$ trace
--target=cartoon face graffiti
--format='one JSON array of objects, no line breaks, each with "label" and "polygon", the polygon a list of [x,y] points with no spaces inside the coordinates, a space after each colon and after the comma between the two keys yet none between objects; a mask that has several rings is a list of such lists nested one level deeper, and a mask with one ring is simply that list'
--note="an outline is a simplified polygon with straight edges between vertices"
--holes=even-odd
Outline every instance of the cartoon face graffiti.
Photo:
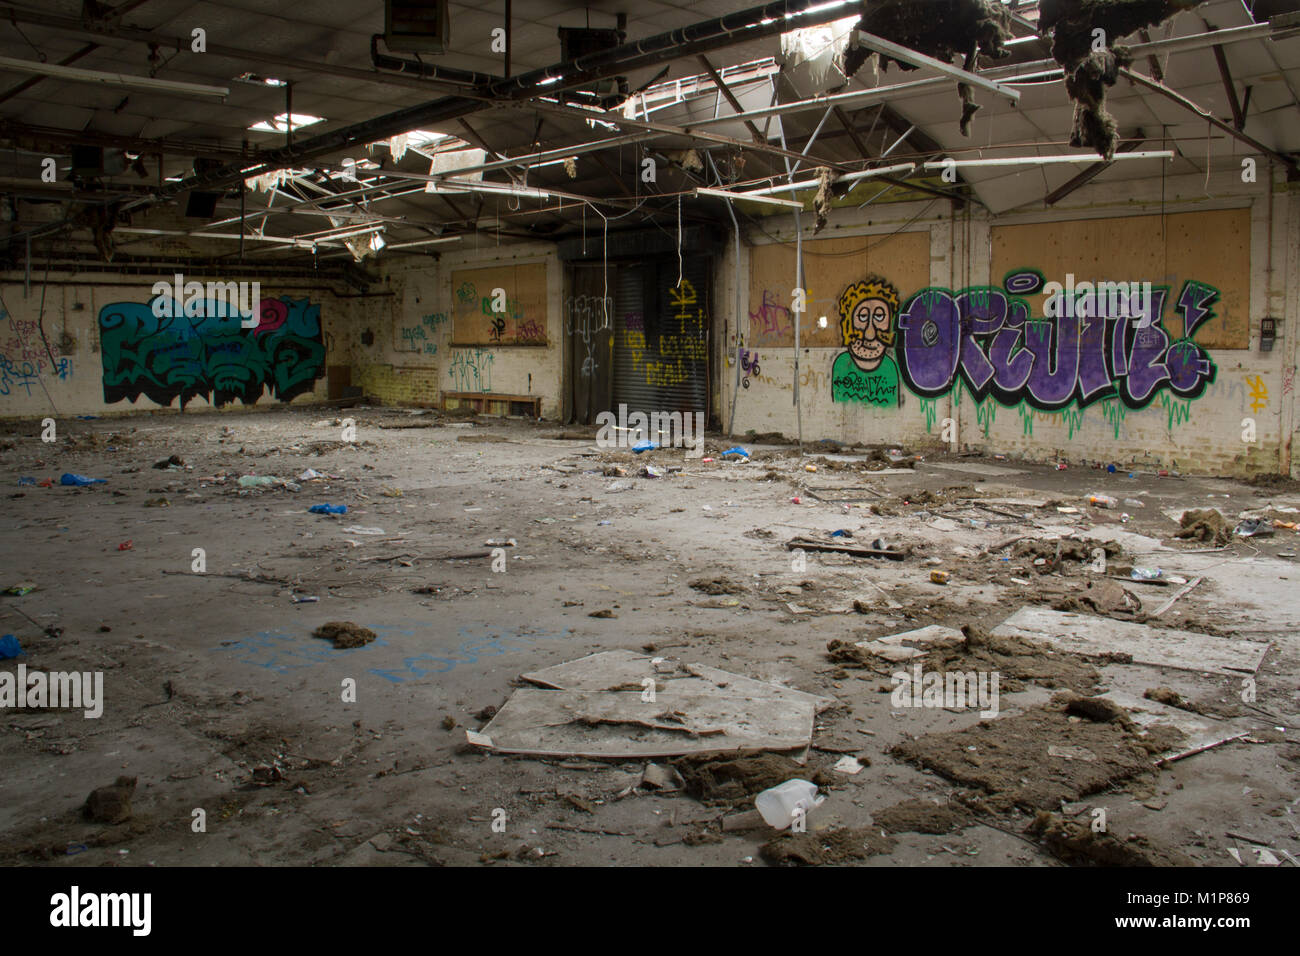
[{"label": "cartoon face graffiti", "polygon": [[867,282],[858,282],[846,289],[841,297],[839,305],[843,343],[848,349],[858,367],[865,371],[871,371],[879,366],[887,348],[894,343],[894,322],[898,307],[897,291],[885,283],[874,280]]},{"label": "cartoon face graffiti", "polygon": [[832,368],[832,401],[857,401],[884,406],[897,404],[897,365],[886,353],[894,343],[895,325],[899,304],[898,293],[892,285],[875,276],[853,283],[844,290],[838,303],[842,343],[848,349],[837,357]]}]

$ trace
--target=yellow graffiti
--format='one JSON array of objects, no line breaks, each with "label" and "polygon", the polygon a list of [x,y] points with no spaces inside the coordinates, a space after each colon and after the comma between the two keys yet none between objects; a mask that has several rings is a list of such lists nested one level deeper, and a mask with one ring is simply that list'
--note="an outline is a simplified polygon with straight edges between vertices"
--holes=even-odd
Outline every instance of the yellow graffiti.
[{"label": "yellow graffiti", "polygon": [[1255,375],[1253,380],[1249,377],[1245,378],[1245,383],[1251,387],[1250,395],[1251,403],[1250,407],[1252,411],[1257,413],[1267,408],[1269,396],[1268,389],[1261,376]]}]

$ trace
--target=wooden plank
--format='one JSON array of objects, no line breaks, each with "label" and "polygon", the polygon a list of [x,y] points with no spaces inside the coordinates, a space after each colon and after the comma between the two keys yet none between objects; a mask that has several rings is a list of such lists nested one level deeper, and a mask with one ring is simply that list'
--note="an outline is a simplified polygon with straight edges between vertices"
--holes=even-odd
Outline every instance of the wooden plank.
[{"label": "wooden plank", "polygon": [[1162,628],[1088,615],[1055,611],[1044,607],[1026,605],[995,629],[992,634],[1050,643],[1061,650],[1088,656],[1127,654],[1138,664],[1238,677],[1256,672],[1270,644]]}]

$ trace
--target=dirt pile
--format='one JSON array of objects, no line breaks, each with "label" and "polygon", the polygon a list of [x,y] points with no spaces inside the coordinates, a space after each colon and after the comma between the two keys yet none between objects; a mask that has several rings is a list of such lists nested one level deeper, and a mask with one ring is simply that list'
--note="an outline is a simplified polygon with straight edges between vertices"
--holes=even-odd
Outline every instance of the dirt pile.
[{"label": "dirt pile", "polygon": [[838,865],[862,860],[878,854],[889,854],[894,848],[897,842],[871,828],[843,828],[815,833],[786,833],[762,845],[759,853],[768,861],[776,865]]},{"label": "dirt pile", "polygon": [[942,834],[961,829],[974,823],[974,817],[969,810],[958,805],[934,803],[930,801],[913,799],[904,801],[873,813],[873,822],[890,833],[911,832],[931,834]]},{"label": "dirt pile", "polygon": [[315,637],[332,641],[335,649],[345,649],[359,647],[374,641],[377,636],[374,631],[351,622],[328,622],[316,628],[313,633]]},{"label": "dirt pile", "polygon": [[1225,545],[1231,541],[1232,535],[1231,529],[1223,514],[1216,509],[1193,509],[1184,512],[1180,519],[1180,530],[1173,535],[1177,538],[1195,540],[1221,546]]},{"label": "dirt pile", "polygon": [[82,809],[83,817],[92,822],[112,825],[129,821],[132,816],[132,799],[137,783],[137,778],[133,777],[119,776],[113,785],[98,788],[90,793]]},{"label": "dirt pile", "polygon": [[684,779],[686,794],[709,806],[732,806],[747,802],[758,793],[794,778],[807,780],[819,786],[828,786],[835,782],[821,770],[800,765],[787,756],[771,753],[762,753],[747,756],[725,757],[707,755],[683,757],[668,762]]},{"label": "dirt pile", "polygon": [[1131,835],[1124,841],[1109,832],[1094,832],[1090,827],[1066,820],[1058,814],[1039,810],[1027,831],[1038,836],[1043,846],[1057,858],[1071,865],[1089,866],[1161,867],[1195,865],[1195,861],[1178,851],[1160,846],[1141,836]]},{"label": "dirt pile", "polygon": [[[1026,810],[1055,809],[1063,802],[1072,802],[1154,773],[1152,753],[1173,746],[1183,735],[1170,727],[1141,738],[1127,715],[1117,715],[1105,703],[1095,707],[1072,695],[1015,715],[982,722],[960,731],[927,735],[897,744],[890,753],[933,771],[958,784],[977,791],[976,806],[996,814],[1016,808]],[[1098,720],[1071,713],[1071,708],[1111,719]]]}]

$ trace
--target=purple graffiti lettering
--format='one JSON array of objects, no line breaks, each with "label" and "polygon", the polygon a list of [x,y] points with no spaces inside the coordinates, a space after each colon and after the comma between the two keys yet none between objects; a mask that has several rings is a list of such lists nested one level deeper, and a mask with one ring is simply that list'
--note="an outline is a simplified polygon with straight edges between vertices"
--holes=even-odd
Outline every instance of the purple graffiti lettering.
[{"label": "purple graffiti lettering", "polygon": [[951,293],[940,289],[929,289],[913,296],[897,321],[902,337],[900,354],[910,386],[920,394],[928,396],[943,393],[951,387],[959,359],[960,325],[959,312]]}]

